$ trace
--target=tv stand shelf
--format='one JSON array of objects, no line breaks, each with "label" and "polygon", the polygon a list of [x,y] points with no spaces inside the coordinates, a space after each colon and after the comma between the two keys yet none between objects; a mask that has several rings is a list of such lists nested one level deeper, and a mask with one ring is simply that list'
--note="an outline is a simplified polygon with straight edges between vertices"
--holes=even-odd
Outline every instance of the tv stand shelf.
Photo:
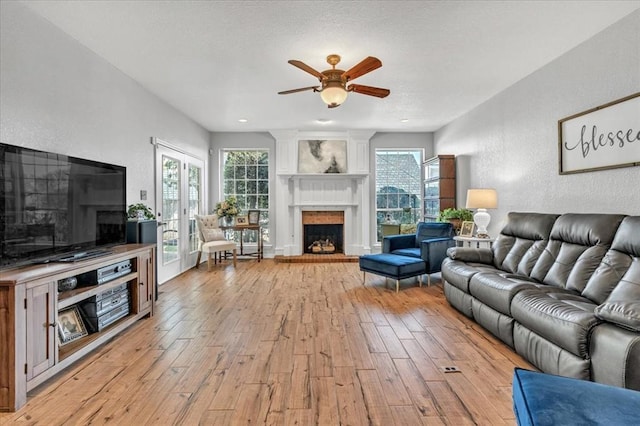
[{"label": "tv stand shelf", "polygon": [[137,272],[134,272],[117,278],[105,284],[85,287],[80,287],[73,290],[65,291],[58,294],[58,310],[60,310],[75,304],[83,300],[101,293],[112,288],[116,287],[121,284],[137,278]]},{"label": "tv stand shelf", "polygon": [[[15,411],[26,403],[28,392],[136,323],[141,318],[153,315],[155,295],[155,244],[128,244],[112,248],[110,254],[69,263],[50,263],[0,271],[0,411]],[[128,310],[110,311],[114,315],[100,323],[97,331],[83,335],[63,345],[61,336],[69,332],[66,328],[63,334],[58,316],[59,312],[120,286],[124,287],[113,292],[118,298],[123,293],[120,306],[127,306],[123,303],[128,299]],[[60,280],[114,265],[127,260],[131,262],[131,272],[117,277],[102,284],[80,287],[68,291],[58,292],[57,284]],[[86,327],[86,320],[81,320]]]}]

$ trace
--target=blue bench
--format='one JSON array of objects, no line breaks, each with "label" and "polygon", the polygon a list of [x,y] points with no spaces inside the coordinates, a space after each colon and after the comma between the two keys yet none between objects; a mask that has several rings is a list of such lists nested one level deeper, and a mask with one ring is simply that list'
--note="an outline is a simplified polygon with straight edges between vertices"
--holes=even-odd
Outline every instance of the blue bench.
[{"label": "blue bench", "polygon": [[640,392],[583,380],[563,377],[516,368],[514,373],[513,386],[513,398],[514,412],[519,426],[538,425],[631,425],[640,423]]},{"label": "blue bench", "polygon": [[396,280],[396,292],[399,292],[399,280],[412,277],[418,276],[420,285],[422,287],[422,275],[426,273],[426,263],[420,258],[411,257],[385,253],[380,254],[364,255],[359,257],[359,266],[361,271],[363,271],[363,284],[367,272],[391,278]]}]

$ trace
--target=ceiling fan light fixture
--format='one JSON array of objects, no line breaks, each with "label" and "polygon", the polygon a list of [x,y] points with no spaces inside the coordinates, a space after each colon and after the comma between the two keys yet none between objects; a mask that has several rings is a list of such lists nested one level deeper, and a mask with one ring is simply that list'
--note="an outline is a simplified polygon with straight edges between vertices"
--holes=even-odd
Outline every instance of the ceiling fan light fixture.
[{"label": "ceiling fan light fixture", "polygon": [[340,105],[347,99],[348,93],[342,85],[338,82],[329,82],[322,90],[320,94],[321,98],[327,105],[332,106],[336,106]]}]

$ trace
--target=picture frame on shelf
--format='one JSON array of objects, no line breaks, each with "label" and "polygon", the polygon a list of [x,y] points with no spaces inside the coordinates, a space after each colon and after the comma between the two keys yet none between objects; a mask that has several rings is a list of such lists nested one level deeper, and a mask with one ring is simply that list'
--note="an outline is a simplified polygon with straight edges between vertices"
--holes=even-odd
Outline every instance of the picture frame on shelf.
[{"label": "picture frame on shelf", "polygon": [[473,235],[475,231],[475,223],[472,221],[463,221],[460,229],[460,233],[459,236],[462,237],[473,237]]},{"label": "picture frame on shelf", "polygon": [[242,216],[237,216],[236,219],[236,225],[239,226],[247,226],[248,224],[248,219],[246,215]]},{"label": "picture frame on shelf", "polygon": [[248,224],[251,225],[258,225],[259,223],[260,215],[260,211],[258,210],[249,210],[248,213]]},{"label": "picture frame on shelf", "polygon": [[59,311],[57,319],[59,338],[60,336],[60,345],[62,346],[76,340],[88,335],[88,333],[77,306],[75,305]]}]

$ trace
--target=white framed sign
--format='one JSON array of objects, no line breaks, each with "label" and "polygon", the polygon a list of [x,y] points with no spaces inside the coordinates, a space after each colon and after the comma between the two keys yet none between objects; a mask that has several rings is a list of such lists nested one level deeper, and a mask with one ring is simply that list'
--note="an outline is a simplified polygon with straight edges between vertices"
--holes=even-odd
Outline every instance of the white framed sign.
[{"label": "white framed sign", "polygon": [[559,173],[562,175],[623,167],[640,166],[640,92],[562,119],[558,121],[559,161]]}]

